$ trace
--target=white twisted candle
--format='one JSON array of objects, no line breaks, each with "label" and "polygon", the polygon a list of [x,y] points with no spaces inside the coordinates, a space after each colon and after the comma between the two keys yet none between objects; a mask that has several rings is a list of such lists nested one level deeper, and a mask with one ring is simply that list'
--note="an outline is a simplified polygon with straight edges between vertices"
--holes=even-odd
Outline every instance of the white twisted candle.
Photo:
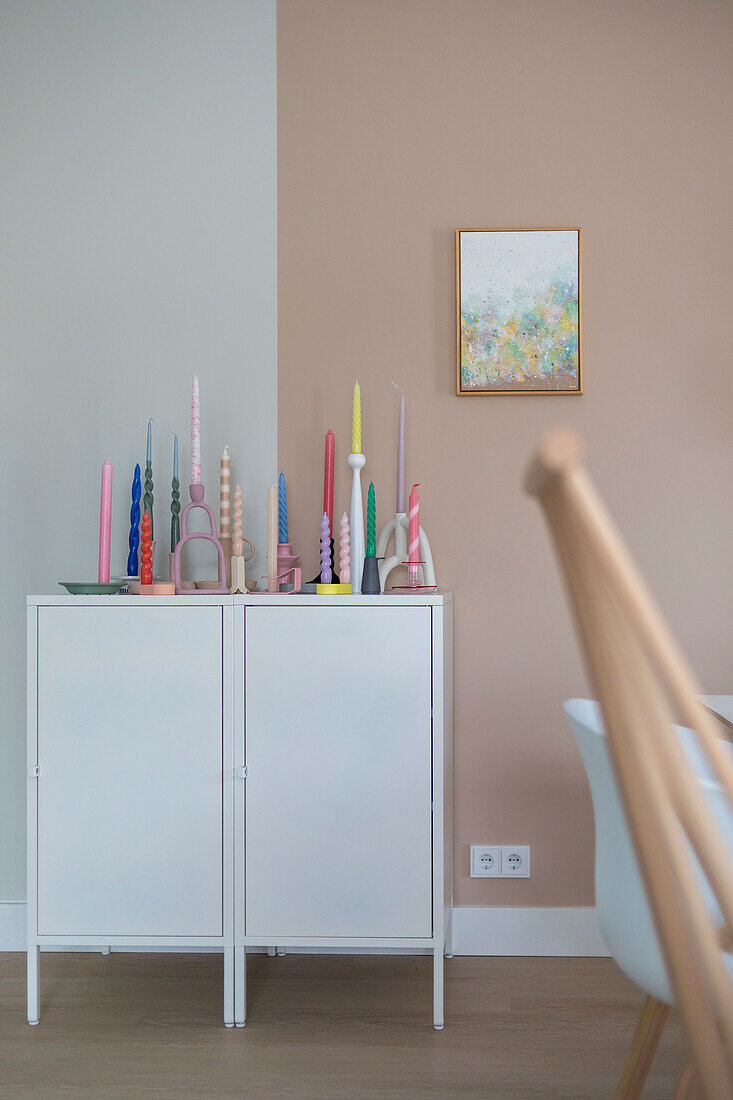
[{"label": "white twisted candle", "polygon": [[350,531],[348,515],[344,512],[340,520],[340,550],[339,579],[341,584],[351,584],[350,556]]}]

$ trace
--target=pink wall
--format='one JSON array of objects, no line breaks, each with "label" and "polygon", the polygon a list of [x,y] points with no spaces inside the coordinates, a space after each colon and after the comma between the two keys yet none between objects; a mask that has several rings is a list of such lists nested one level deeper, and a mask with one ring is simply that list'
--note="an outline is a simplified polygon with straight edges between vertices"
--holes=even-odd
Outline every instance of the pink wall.
[{"label": "pink wall", "polygon": [[[279,460],[288,477],[292,538],[308,573],[316,572],[323,432],[332,425],[337,435],[336,510],[347,508],[347,455],[352,380],[362,382],[367,473],[375,481],[380,523],[394,510],[397,379],[408,394],[408,479],[422,482],[423,519],[431,536],[440,585],[455,590],[456,887],[459,905],[592,905],[592,814],[581,764],[561,713],[562,699],[587,690],[554,565],[537,508],[519,492],[520,475],[536,437],[559,421],[577,427],[587,437],[590,467],[708,690],[732,691],[733,363],[731,359],[730,200],[731,6],[708,0],[551,0],[279,0]],[[454,229],[459,226],[583,226],[585,396],[456,398],[454,350]],[[533,877],[527,882],[469,880],[469,843],[531,843]]]}]

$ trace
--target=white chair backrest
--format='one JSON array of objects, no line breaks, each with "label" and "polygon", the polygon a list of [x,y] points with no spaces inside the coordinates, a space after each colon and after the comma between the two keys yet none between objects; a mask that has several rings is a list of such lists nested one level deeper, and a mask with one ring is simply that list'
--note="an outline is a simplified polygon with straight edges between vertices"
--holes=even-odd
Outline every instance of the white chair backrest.
[{"label": "white chair backrest", "polygon": [[[733,927],[733,855],[728,847],[733,800],[733,762],[716,725],[697,698],[701,689],[657,608],[620,535],[581,464],[582,444],[571,432],[555,432],[541,444],[527,474],[525,486],[543,508],[563,572],[588,672],[602,709],[613,769],[658,937],[699,1080],[709,1100],[730,1100],[733,1095],[733,985],[728,951]],[[700,780],[693,763],[699,753],[709,770],[710,779]],[[679,736],[672,725],[679,721],[689,728]],[[711,891],[719,904],[710,905]]]},{"label": "white chair backrest", "polygon": [[572,699],[565,702],[564,706],[583,761],[591,792],[595,823],[595,896],[601,930],[608,949],[625,974],[643,990],[667,1004],[673,1003],[672,993],[630,834],[619,797],[598,703],[584,699]]}]

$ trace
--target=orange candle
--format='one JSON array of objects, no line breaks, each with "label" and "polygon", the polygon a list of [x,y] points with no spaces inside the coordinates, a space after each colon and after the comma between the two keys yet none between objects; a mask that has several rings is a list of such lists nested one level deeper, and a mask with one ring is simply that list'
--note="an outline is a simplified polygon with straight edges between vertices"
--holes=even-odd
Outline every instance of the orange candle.
[{"label": "orange candle", "polygon": [[141,560],[140,575],[140,581],[142,585],[150,585],[153,581],[152,556],[152,536],[151,519],[147,509],[142,516],[141,529],[141,549],[140,556]]}]

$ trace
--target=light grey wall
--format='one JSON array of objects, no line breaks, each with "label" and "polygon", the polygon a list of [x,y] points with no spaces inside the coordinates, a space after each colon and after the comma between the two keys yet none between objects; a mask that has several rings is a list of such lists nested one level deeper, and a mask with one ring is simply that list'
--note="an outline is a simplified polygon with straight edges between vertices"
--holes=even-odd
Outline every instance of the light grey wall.
[{"label": "light grey wall", "polygon": [[[188,418],[191,375],[198,373],[201,385],[203,478],[213,505],[218,492],[218,456],[227,441],[245,497],[245,523],[259,550],[255,576],[264,572],[265,490],[276,473],[276,0],[4,0],[0,4],[0,245],[2,320],[0,342],[3,534],[0,570],[1,629],[0,690],[0,900],[25,898],[25,594],[57,591],[58,579],[96,579],[100,465],[109,456],[114,466],[112,573],[125,572],[130,484],[134,461],[144,461],[146,421],[155,419],[156,534],[164,543],[169,522],[172,428],[180,433],[182,486],[189,478]],[[135,697],[135,684],[120,683],[118,704],[136,722],[144,701]]]}]

